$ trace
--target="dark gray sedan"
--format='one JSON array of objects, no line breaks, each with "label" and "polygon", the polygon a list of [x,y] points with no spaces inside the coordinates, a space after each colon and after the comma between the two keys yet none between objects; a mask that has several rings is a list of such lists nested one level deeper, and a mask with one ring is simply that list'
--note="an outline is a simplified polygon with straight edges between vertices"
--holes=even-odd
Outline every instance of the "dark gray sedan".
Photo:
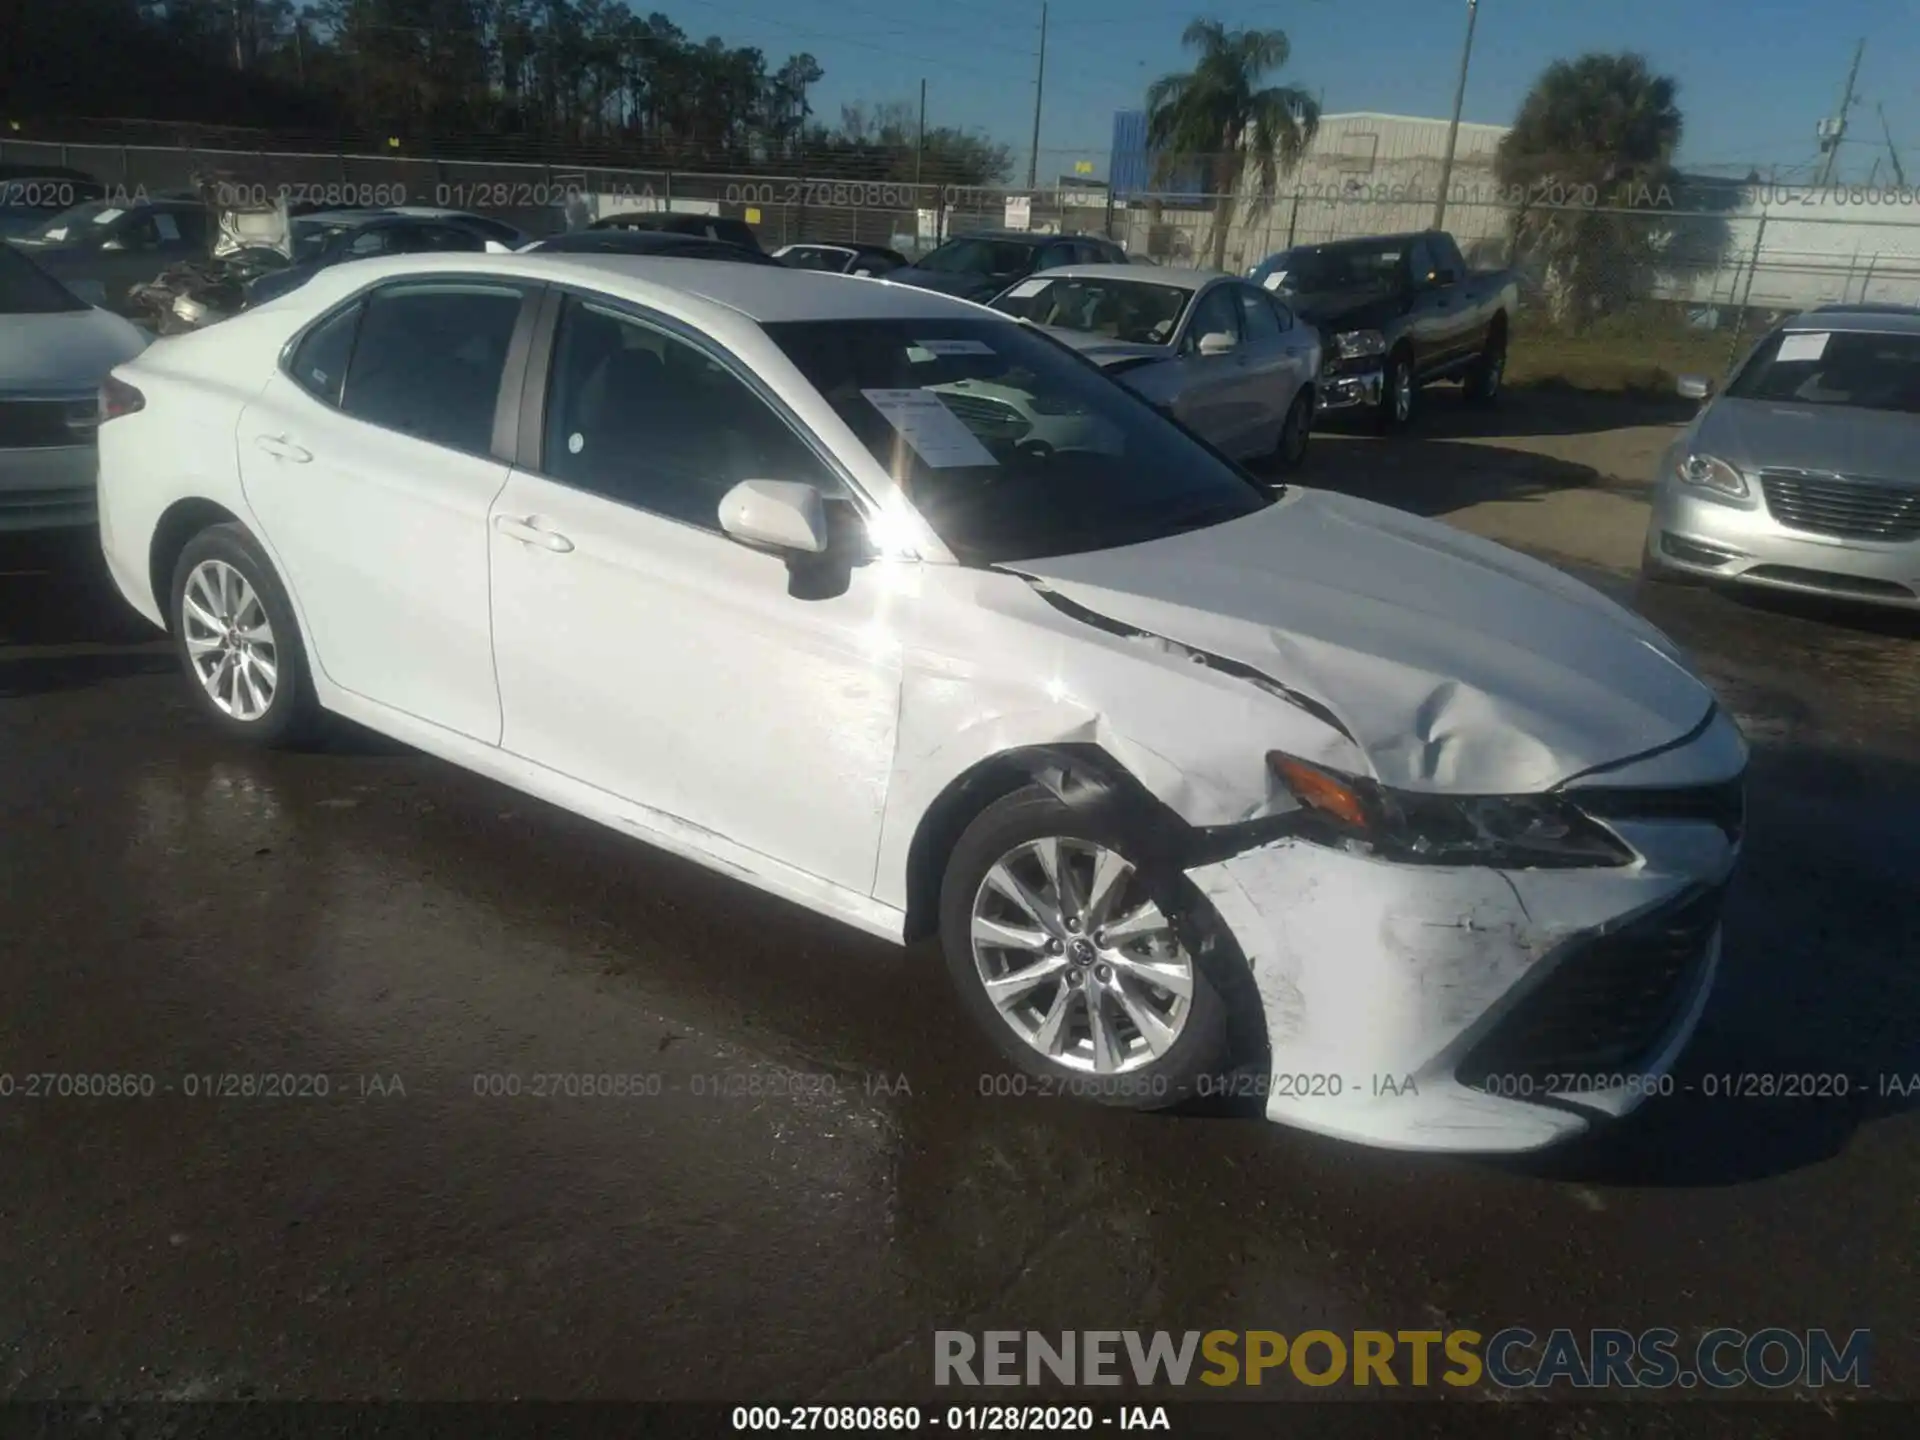
[{"label": "dark gray sedan", "polygon": [[1708,401],[1659,462],[1643,567],[1650,579],[1718,581],[1830,595],[1895,606],[1920,607],[1920,314],[1899,307],[1812,311],[1791,320],[1760,342],[1716,398],[1704,377],[1684,377],[1681,393]]}]

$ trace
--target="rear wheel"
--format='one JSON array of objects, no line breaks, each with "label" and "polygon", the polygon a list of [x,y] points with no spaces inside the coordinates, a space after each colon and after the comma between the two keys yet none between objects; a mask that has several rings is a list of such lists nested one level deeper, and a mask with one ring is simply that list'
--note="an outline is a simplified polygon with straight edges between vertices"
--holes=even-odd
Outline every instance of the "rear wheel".
[{"label": "rear wheel", "polygon": [[1273,458],[1276,469],[1289,470],[1297,468],[1303,461],[1309,444],[1314,410],[1312,393],[1304,386],[1296,395],[1283,421]]},{"label": "rear wheel", "polygon": [[172,576],[169,617],[176,650],[201,713],[227,735],[264,747],[293,748],[311,739],[320,713],[291,604],[256,539],[239,523],[226,523],[201,531],[182,550]]},{"label": "rear wheel", "polygon": [[1504,329],[1497,329],[1489,334],[1481,353],[1466,376],[1464,387],[1465,398],[1472,404],[1490,405],[1496,402],[1502,390],[1507,357],[1507,338]]},{"label": "rear wheel", "polygon": [[1383,373],[1382,393],[1376,415],[1376,428],[1383,433],[1397,433],[1405,430],[1411,425],[1416,403],[1417,389],[1410,354],[1400,350],[1389,357]]},{"label": "rear wheel", "polygon": [[1147,1110],[1167,1108],[1208,1089],[1202,1077],[1226,1072],[1231,1050],[1225,1001],[1232,977],[1223,967],[1246,962],[1205,899],[1180,876],[1177,904],[1148,884],[1123,837],[1098,819],[1076,812],[1041,787],[1029,787],[989,806],[964,832],[948,864],[941,895],[941,940],[946,962],[966,1008],[1013,1066],[1052,1087],[1035,1092],[1074,1095],[1116,1107]]}]

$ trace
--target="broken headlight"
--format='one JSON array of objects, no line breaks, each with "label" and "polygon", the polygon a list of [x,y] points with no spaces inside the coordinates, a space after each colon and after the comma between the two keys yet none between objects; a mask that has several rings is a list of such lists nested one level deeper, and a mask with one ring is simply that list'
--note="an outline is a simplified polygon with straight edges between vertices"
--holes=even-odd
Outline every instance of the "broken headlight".
[{"label": "broken headlight", "polygon": [[1365,778],[1343,775],[1274,751],[1267,756],[1270,771],[1302,807],[1308,837],[1330,844],[1356,846],[1381,858],[1406,863],[1475,866],[1509,869],[1615,866],[1629,863],[1635,856],[1616,836],[1558,795],[1488,796],[1433,795],[1392,789]]}]

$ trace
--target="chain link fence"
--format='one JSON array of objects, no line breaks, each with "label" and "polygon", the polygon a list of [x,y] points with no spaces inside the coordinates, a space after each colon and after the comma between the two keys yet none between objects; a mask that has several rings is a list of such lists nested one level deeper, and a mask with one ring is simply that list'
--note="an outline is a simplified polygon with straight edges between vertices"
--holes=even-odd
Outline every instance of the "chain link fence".
[{"label": "chain link fence", "polygon": [[[1765,186],[1716,186],[1673,208],[1612,207],[1575,195],[1572,203],[1518,206],[1478,179],[1449,198],[1444,221],[1475,268],[1512,267],[1523,299],[1515,331],[1517,366],[1528,370],[1527,352],[1576,382],[1604,370],[1619,383],[1665,385],[1676,372],[1724,370],[1778,316],[1826,303],[1920,304],[1920,204],[1911,190],[1776,192]],[[184,190],[213,174],[235,193],[329,205],[428,205],[493,214],[539,236],[567,228],[569,195],[594,218],[626,210],[702,211],[746,220],[769,248],[800,241],[882,244],[916,257],[950,235],[991,228],[1098,234],[1120,243],[1134,259],[1175,266],[1212,266],[1216,253],[1217,196],[1114,195],[1093,181],[1037,189],[545,162],[179,144],[30,141],[0,136],[0,163],[64,165],[89,172],[118,195]],[[1350,178],[1295,183],[1264,204],[1240,196],[1218,249],[1223,268],[1239,273],[1291,246],[1420,230],[1434,222],[1432,190],[1417,181],[1389,186]]]}]

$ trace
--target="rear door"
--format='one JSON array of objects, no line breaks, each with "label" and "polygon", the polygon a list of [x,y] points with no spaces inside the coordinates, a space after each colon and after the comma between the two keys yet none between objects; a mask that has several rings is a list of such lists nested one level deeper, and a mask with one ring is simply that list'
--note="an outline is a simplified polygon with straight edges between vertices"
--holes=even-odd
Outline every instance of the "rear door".
[{"label": "rear door", "polygon": [[507,444],[518,394],[503,402],[507,376],[521,373],[508,359],[525,348],[536,288],[478,276],[388,281],[325,318],[300,337],[285,368],[241,414],[237,437],[243,485],[251,510],[299,604],[313,664],[345,691],[490,744],[499,742],[500,712],[490,634],[487,516],[510,468],[496,451]]}]

